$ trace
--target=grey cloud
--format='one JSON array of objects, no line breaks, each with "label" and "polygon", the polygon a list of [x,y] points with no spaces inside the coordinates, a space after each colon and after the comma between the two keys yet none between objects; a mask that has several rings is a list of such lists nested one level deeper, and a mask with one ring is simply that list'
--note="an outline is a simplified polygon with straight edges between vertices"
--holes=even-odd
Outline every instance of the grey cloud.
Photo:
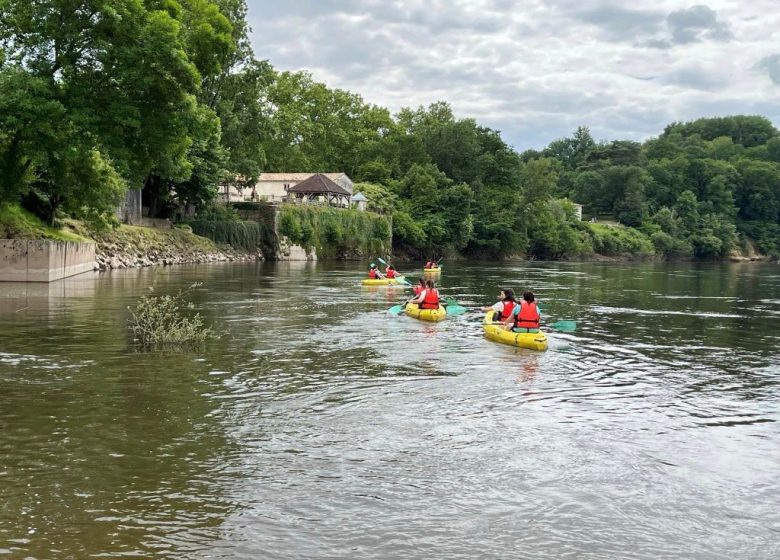
[{"label": "grey cloud", "polygon": [[672,47],[672,43],[668,40],[664,39],[652,39],[638,45],[651,48],[664,50]]},{"label": "grey cloud", "polygon": [[635,10],[609,6],[582,11],[574,15],[581,21],[594,25],[604,30],[610,40],[620,41],[634,38],[638,36],[648,36],[653,35],[660,30],[660,27],[664,20],[664,14],[659,11]]},{"label": "grey cloud", "polygon": [[[543,147],[554,138],[570,135],[581,123],[589,126],[597,139],[640,139],[659,133],[670,121],[753,110],[780,122],[780,109],[751,101],[762,94],[743,72],[751,66],[743,59],[762,60],[755,67],[780,85],[780,53],[766,57],[773,27],[760,28],[761,36],[746,37],[740,24],[749,8],[734,14],[734,29],[740,31],[739,48],[734,51],[734,70],[718,75],[713,41],[731,37],[730,30],[712,9],[673,0],[679,9],[586,8],[594,3],[581,0],[539,0],[520,4],[515,0],[398,0],[303,0],[292,2],[248,0],[254,49],[259,58],[268,58],[279,70],[309,70],[316,80],[363,95],[366,101],[386,106],[392,111],[440,100],[450,101],[458,117],[473,117],[480,123],[503,132],[505,140],[520,150]],[[638,47],[675,50],[671,52],[643,53]],[[675,85],[673,98],[669,96],[670,85]],[[730,102],[717,104],[727,94]],[[574,47],[571,38],[583,38]],[[763,98],[773,99],[769,89]]]},{"label": "grey cloud", "polygon": [[708,70],[694,66],[690,66],[675,70],[663,77],[662,82],[668,84],[682,86],[704,91],[709,91],[723,87],[728,83],[724,76],[723,72]]},{"label": "grey cloud", "polygon": [[722,22],[718,20],[717,13],[709,7],[702,5],[698,5],[690,8],[671,12],[667,18],[667,22],[671,30],[671,41],[676,44],[684,44],[696,42],[707,39],[719,40],[723,41],[734,38],[727,26]]},{"label": "grey cloud", "polygon": [[758,68],[766,71],[773,82],[780,85],[780,53],[763,58],[758,64]]}]

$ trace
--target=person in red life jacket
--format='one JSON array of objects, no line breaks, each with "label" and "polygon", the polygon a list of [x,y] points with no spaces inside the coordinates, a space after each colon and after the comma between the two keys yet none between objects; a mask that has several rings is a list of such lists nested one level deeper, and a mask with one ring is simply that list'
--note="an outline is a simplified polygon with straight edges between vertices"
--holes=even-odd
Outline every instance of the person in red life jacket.
[{"label": "person in red life jacket", "polygon": [[388,265],[385,272],[386,272],[386,278],[392,279],[397,277],[397,273],[395,267],[391,265]]},{"label": "person in red life jacket", "polygon": [[509,288],[500,289],[500,300],[492,306],[481,309],[486,312],[492,310],[494,310],[493,321],[498,322],[498,321],[503,322],[507,320],[514,310],[516,303],[513,290]]},{"label": "person in red life jacket", "polygon": [[371,279],[379,279],[383,278],[382,274],[379,271],[375,263],[371,263],[370,268],[368,274],[368,278]]},{"label": "person in red life jacket", "polygon": [[424,278],[420,276],[419,281],[419,283],[412,288],[414,296],[419,296],[422,291],[425,290],[426,286],[426,282]]},{"label": "person in red life jacket", "polygon": [[432,268],[432,262],[429,260],[430,261],[426,261],[424,268],[427,269],[428,269]]},{"label": "person in red life jacket", "polygon": [[530,291],[524,291],[522,301],[516,304],[511,315],[505,321],[506,327],[514,332],[538,332],[541,319],[541,315],[535,300],[534,294]]},{"label": "person in red life jacket", "polygon": [[433,280],[427,280],[425,289],[416,297],[411,300],[410,303],[415,303],[419,305],[420,309],[438,309],[440,305],[440,298],[438,290],[435,287]]}]

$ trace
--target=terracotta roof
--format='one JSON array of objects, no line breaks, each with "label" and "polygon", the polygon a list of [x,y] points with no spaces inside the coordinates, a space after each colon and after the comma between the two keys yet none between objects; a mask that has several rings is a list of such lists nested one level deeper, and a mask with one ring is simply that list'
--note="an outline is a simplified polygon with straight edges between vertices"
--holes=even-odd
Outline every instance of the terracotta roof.
[{"label": "terracotta roof", "polygon": [[324,174],[316,174],[288,189],[287,193],[300,194],[333,194],[345,196],[350,196],[349,192],[329,178]]},{"label": "terracotta roof", "polygon": [[[261,181],[281,181],[298,182],[303,181],[315,175],[315,173],[261,173],[258,180]],[[341,172],[334,172],[332,173],[327,173],[321,174],[334,181],[345,174]]]}]

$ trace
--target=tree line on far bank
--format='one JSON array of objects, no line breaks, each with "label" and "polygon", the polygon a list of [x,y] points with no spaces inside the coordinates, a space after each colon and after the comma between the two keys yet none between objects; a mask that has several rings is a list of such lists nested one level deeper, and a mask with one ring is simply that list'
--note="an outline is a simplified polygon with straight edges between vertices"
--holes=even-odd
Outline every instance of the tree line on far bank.
[{"label": "tree line on far bank", "polygon": [[[144,203],[155,216],[170,216],[179,203],[195,205],[201,215],[208,215],[215,202],[219,182],[252,185],[261,171],[347,172],[370,199],[369,207],[392,215],[394,249],[417,256],[455,252],[481,257],[516,255],[556,258],[592,253],[660,254],[671,257],[721,258],[751,238],[763,252],[780,255],[780,135],[766,118],[755,116],[713,118],[669,125],[660,136],[642,143],[627,141],[595,142],[585,127],[541,150],[518,153],[496,131],[456,116],[445,102],[391,114],[387,109],[365,102],[359,95],[317,83],[307,72],[278,72],[269,62],[256,59],[249,45],[245,0],[50,0],[39,2],[0,0],[0,201],[20,203],[50,223],[62,215],[73,215],[97,227],[109,226],[127,188],[144,187]],[[571,201],[584,205],[586,214],[620,222],[629,229],[577,221]]]}]

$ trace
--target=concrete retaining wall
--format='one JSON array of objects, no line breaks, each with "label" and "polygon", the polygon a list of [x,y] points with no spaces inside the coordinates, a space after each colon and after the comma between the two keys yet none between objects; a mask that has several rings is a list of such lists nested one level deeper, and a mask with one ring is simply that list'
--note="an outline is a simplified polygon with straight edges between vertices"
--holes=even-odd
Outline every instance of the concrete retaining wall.
[{"label": "concrete retaining wall", "polygon": [[38,240],[0,240],[0,281],[19,282],[50,282],[93,270],[96,248],[95,243],[62,241]]}]

